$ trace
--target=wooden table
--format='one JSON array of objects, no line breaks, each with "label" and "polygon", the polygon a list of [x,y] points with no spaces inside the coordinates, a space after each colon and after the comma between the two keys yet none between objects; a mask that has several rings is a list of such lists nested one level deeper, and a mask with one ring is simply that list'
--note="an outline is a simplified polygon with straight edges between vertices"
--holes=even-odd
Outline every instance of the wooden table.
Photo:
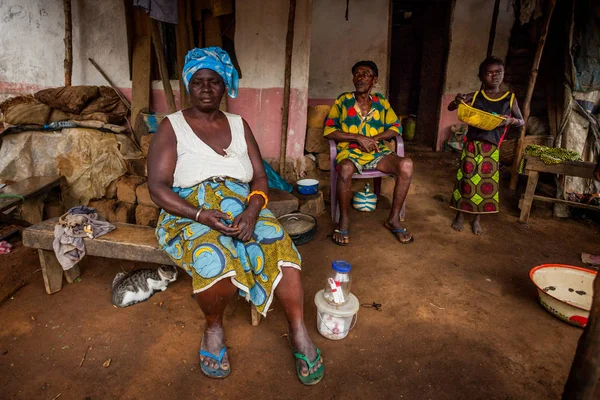
[{"label": "wooden table", "polygon": [[[42,221],[43,207],[44,196],[54,188],[60,186],[63,177],[58,175],[50,176],[33,177],[17,182],[9,184],[0,191],[0,223],[5,223],[7,222],[25,226]],[[21,217],[15,219],[9,209],[21,205]],[[10,195],[5,197],[2,195]]]},{"label": "wooden table", "polygon": [[20,204],[23,200],[18,197],[14,197],[2,198],[2,195],[15,195],[23,197],[26,200],[30,198],[35,197],[48,192],[53,188],[59,186],[61,181],[61,176],[57,175],[53,176],[33,177],[7,185],[4,189],[0,190],[0,212],[3,212],[10,208]]},{"label": "wooden table", "polygon": [[593,179],[593,172],[596,164],[590,162],[568,161],[553,165],[548,165],[542,162],[539,157],[529,156],[525,156],[525,166],[524,170],[528,177],[527,187],[524,195],[522,199],[521,210],[519,221],[525,223],[528,221],[533,200],[555,203],[560,203],[574,207],[592,209],[600,211],[600,207],[587,204],[579,203],[545,196],[535,195],[535,191],[539,177],[539,173],[544,172],[559,175],[565,175]]}]

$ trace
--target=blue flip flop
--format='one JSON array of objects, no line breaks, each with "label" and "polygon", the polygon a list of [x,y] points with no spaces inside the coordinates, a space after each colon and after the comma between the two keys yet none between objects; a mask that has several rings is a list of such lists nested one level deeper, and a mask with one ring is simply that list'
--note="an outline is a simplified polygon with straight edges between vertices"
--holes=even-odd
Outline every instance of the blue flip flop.
[{"label": "blue flip flop", "polygon": [[408,232],[407,229],[403,228],[395,228],[389,224],[387,223],[383,225],[395,236],[395,238],[402,244],[409,244],[415,241],[413,236],[409,234],[410,236],[409,240],[402,241],[398,233],[404,236],[406,236]]},{"label": "blue flip flop", "polygon": [[332,241],[335,244],[339,246],[346,246],[350,243],[349,242],[348,230],[344,230],[336,229],[335,228],[334,233],[338,233],[343,236],[342,237],[343,239],[347,239],[348,241],[348,243],[338,242],[333,238],[333,234],[331,235]]},{"label": "blue flip flop", "polygon": [[[200,364],[201,370],[204,374],[210,378],[217,379],[223,379],[227,377],[231,372],[231,368],[224,370],[220,368],[213,368],[204,364],[201,359]],[[207,351],[200,349],[199,354],[202,356],[210,358],[216,361],[221,365],[222,360],[227,350],[225,345],[223,346],[218,356],[215,355]],[[203,347],[203,339],[202,343],[201,347]]]}]

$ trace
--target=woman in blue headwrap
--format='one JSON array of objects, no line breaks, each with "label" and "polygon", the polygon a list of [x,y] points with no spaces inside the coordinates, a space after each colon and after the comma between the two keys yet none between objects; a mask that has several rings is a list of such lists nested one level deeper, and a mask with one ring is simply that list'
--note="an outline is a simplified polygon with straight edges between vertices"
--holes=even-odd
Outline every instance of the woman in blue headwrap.
[{"label": "woman in blue headwrap", "polygon": [[231,370],[226,347],[222,317],[227,304],[237,291],[253,304],[261,314],[266,315],[274,295],[280,301],[288,320],[291,344],[294,350],[297,374],[302,384],[317,384],[323,378],[324,366],[320,353],[310,339],[303,321],[303,292],[300,273],[300,256],[292,241],[268,208],[268,182],[259,148],[248,124],[239,116],[220,111],[219,106],[226,88],[230,97],[237,97],[238,75],[227,53],[218,47],[192,50],[187,54],[183,71],[183,79],[191,100],[191,107],[169,115],[161,123],[150,147],[148,159],[148,184],[152,200],[162,208],[156,231],[159,244],[175,263],[191,275],[195,297],[207,320],[200,348],[200,366],[203,373],[212,378],[225,378]]}]

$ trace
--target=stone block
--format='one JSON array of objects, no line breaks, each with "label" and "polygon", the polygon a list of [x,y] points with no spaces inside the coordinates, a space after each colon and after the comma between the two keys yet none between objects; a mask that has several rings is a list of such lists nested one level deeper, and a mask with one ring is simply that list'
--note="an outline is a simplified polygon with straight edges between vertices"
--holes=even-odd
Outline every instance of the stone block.
[{"label": "stone block", "polygon": [[139,185],[144,184],[147,178],[139,176],[133,175],[127,175],[120,178],[117,184],[117,196],[118,200],[128,203],[135,204],[137,200],[136,199],[136,190]]},{"label": "stone block", "polygon": [[330,163],[330,157],[329,152],[324,152],[316,155],[316,162],[317,168],[323,171],[330,171],[331,168]]},{"label": "stone block", "polygon": [[140,140],[140,146],[142,153],[145,157],[147,157],[149,148],[150,145],[154,136],[154,134],[142,134]]},{"label": "stone block", "polygon": [[148,185],[147,183],[143,183],[136,188],[136,191],[137,203],[141,205],[151,207],[158,208],[158,204],[157,206],[152,200],[148,189]]},{"label": "stone block", "polygon": [[160,211],[159,209],[155,207],[142,205],[138,205],[135,210],[135,223],[138,225],[148,226],[152,227],[156,227]]},{"label": "stone block", "polygon": [[298,198],[287,192],[281,190],[275,189],[269,189],[269,201],[268,208],[276,217],[296,211],[299,209],[299,202]]},{"label": "stone block", "polygon": [[308,128],[319,128],[323,129],[327,115],[328,115],[331,107],[328,105],[318,105],[316,106],[309,106],[307,114],[307,124]]},{"label": "stone block", "polygon": [[109,222],[118,223],[135,223],[136,217],[136,204],[134,204],[122,201],[117,201],[113,210],[113,212],[110,216]]},{"label": "stone block", "polygon": [[321,153],[329,150],[329,142],[323,136],[323,127],[319,128],[311,128],[307,129],[307,133],[306,137],[305,146],[306,151],[310,153]]}]

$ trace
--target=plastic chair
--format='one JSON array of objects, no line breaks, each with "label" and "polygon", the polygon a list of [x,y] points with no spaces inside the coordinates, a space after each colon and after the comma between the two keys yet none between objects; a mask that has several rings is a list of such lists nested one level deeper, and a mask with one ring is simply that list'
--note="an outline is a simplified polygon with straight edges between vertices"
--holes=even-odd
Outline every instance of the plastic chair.
[{"label": "plastic chair", "polygon": [[[339,220],[339,205],[337,201],[337,171],[335,167],[335,160],[337,153],[336,142],[328,139],[330,148],[330,195],[332,220],[337,223]],[[373,179],[374,189],[374,193],[378,196],[380,195],[381,185],[381,178],[390,175],[377,170],[364,170],[362,174],[357,173],[353,174],[352,179]],[[396,154],[401,157],[404,157],[404,144],[402,136],[398,135],[395,137],[396,145]],[[405,200],[400,213],[400,218],[403,222],[405,218],[405,212],[406,202]]]}]

